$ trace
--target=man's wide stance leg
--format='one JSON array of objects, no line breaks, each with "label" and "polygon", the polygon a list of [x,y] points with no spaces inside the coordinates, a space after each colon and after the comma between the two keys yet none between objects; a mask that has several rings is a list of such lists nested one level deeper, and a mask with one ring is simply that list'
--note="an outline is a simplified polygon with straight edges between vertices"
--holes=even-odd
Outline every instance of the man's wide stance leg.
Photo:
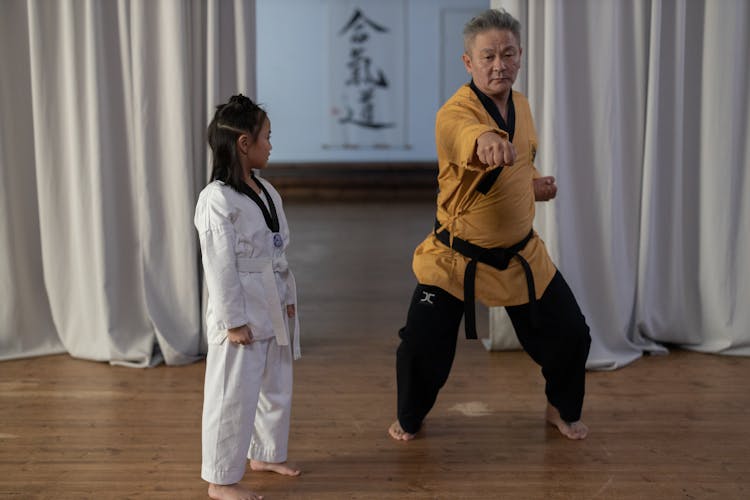
[{"label": "man's wide stance leg", "polygon": [[406,326],[399,331],[401,342],[397,351],[398,421],[405,432],[413,434],[418,431],[424,418],[434,405],[439,391],[447,380],[455,354],[458,330],[463,312],[463,302],[437,287],[418,284],[413,295],[407,318]]}]

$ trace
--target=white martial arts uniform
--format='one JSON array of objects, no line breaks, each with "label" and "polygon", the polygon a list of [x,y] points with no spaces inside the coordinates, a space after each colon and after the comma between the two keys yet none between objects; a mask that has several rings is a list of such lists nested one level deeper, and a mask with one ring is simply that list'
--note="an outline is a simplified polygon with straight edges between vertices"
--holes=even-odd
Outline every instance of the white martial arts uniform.
[{"label": "white martial arts uniform", "polygon": [[[285,258],[285,250],[289,242],[289,231],[280,196],[267,181],[258,178],[270,195],[278,213],[279,231],[275,236],[268,227],[260,209],[250,198],[219,181],[212,182],[201,193],[197,204],[194,222],[199,234],[208,296],[207,312],[208,350],[205,379],[202,433],[202,479],[215,484],[230,484],[238,482],[244,474],[247,458],[270,462],[286,461],[292,393],[292,359],[300,356],[298,308],[292,333],[287,324],[286,305],[297,304],[295,282]],[[249,325],[254,341],[244,346],[227,342],[228,328]],[[261,200],[268,206],[268,202],[262,194]]]}]

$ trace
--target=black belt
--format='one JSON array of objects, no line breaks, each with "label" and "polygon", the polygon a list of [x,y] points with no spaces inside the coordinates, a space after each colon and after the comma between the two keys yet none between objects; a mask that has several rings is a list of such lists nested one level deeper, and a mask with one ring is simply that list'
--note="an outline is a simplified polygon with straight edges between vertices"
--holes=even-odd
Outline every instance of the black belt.
[{"label": "black belt", "polygon": [[475,279],[477,263],[481,262],[499,270],[506,270],[511,260],[514,256],[520,261],[526,277],[530,307],[532,328],[536,328],[538,324],[538,317],[536,313],[537,303],[533,275],[529,263],[518,253],[523,249],[533,236],[533,228],[523,240],[510,247],[483,248],[460,238],[453,236],[451,245],[451,236],[448,230],[437,231],[442,226],[436,219],[434,234],[440,242],[470,259],[465,270],[464,281],[465,330],[467,339],[477,339],[475,312]]}]

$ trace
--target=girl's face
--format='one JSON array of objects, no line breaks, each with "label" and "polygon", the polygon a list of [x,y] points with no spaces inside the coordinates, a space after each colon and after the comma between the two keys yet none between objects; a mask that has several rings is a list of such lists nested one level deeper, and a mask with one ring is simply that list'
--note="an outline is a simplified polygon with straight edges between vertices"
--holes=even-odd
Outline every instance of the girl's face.
[{"label": "girl's face", "polygon": [[[271,133],[270,128],[270,121],[266,118],[261,128],[256,141],[248,146],[246,157],[247,161],[246,167],[254,169],[261,169],[266,166],[269,158],[272,147],[270,140]],[[252,136],[248,136],[247,139],[252,140]]]}]

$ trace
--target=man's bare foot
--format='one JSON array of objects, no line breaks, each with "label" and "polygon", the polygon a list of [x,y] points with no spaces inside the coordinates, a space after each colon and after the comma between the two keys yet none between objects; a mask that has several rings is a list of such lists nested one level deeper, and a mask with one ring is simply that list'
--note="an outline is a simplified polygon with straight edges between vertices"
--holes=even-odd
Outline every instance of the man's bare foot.
[{"label": "man's bare foot", "polygon": [[557,409],[548,403],[546,411],[546,419],[549,424],[555,427],[566,437],[570,439],[577,440],[585,439],[588,433],[588,427],[580,420],[575,422],[569,423],[562,419]]},{"label": "man's bare foot", "polygon": [[398,421],[393,422],[388,430],[390,436],[394,439],[398,441],[408,441],[414,439],[417,435],[404,431],[403,429]]},{"label": "man's bare foot", "polygon": [[238,482],[230,485],[220,485],[209,483],[208,495],[211,499],[218,500],[262,500],[263,496],[255,493],[243,487]]},{"label": "man's bare foot", "polygon": [[286,462],[277,463],[252,460],[251,458],[250,462],[250,466],[253,471],[266,471],[275,472],[282,475],[291,476],[299,476],[301,472],[299,468],[291,466]]}]

